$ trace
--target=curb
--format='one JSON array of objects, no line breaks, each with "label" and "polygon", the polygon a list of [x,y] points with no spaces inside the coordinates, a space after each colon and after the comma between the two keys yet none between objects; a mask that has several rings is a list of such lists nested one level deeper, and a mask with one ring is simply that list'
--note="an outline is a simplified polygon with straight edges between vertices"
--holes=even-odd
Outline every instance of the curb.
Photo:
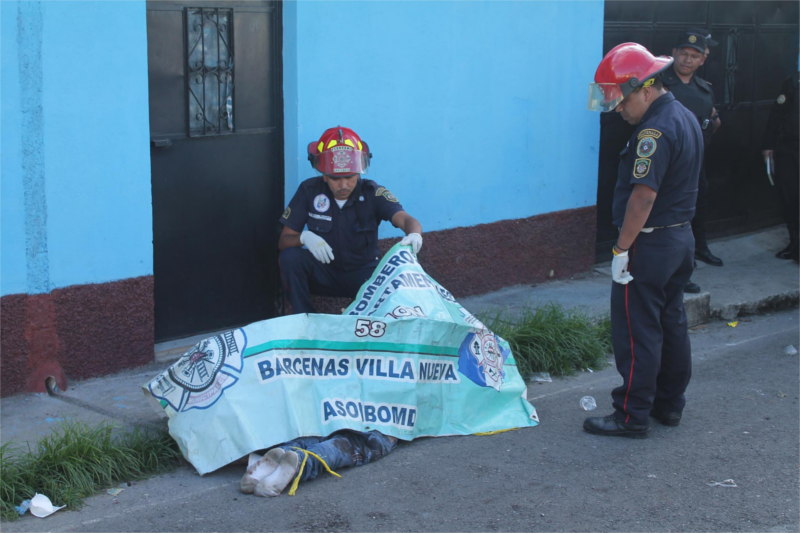
[{"label": "curb", "polygon": [[687,295],[684,296],[684,303],[687,319],[687,324],[689,328],[709,322],[711,316],[710,303],[710,292],[702,292],[702,293]]},{"label": "curb", "polygon": [[793,290],[785,292],[766,296],[756,300],[734,303],[716,307],[711,305],[709,312],[710,318],[729,320],[735,319],[741,315],[752,315],[767,311],[786,309],[797,305],[800,300],[800,290]]}]

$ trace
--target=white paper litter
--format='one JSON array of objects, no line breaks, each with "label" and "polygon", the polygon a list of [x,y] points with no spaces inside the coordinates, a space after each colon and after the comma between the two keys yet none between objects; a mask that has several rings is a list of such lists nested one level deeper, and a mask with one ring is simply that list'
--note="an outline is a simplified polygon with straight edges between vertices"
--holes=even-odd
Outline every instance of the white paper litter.
[{"label": "white paper litter", "polygon": [[54,507],[49,498],[45,495],[36,493],[30,503],[30,511],[34,516],[42,518],[46,517],[65,507],[66,506]]},{"label": "white paper litter", "polygon": [[738,487],[736,483],[735,483],[733,479],[728,479],[721,482],[718,482],[714,481],[710,483],[707,483],[707,485],[713,487],[717,486],[722,487]]}]

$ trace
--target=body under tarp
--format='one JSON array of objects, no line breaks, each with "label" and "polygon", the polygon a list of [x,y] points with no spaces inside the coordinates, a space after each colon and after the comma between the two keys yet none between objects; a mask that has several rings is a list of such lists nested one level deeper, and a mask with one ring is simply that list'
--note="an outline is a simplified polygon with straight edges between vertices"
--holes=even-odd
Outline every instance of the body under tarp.
[{"label": "body under tarp", "polygon": [[144,392],[169,418],[169,430],[184,455],[200,474],[209,473],[256,450],[266,449],[302,436],[327,436],[343,428],[366,432],[373,430],[404,440],[425,436],[465,435],[538,425],[536,410],[526,399],[526,388],[507,343],[489,330],[454,300],[452,295],[425,273],[408,246],[395,245],[385,256],[343,315],[303,314],[266,320],[204,339],[162,373],[143,386]]}]

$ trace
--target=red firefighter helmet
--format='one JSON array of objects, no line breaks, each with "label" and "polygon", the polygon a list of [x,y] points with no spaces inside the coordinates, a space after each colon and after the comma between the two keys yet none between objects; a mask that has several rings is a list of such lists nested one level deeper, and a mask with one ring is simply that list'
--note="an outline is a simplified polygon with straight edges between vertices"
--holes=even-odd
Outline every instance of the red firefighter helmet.
[{"label": "red firefighter helmet", "polygon": [[362,140],[354,131],[348,128],[338,126],[326,130],[317,142],[313,142],[308,145],[308,158],[313,168],[325,175],[330,176],[360,174],[366,174],[372,155],[366,142]]},{"label": "red firefighter helmet", "polygon": [[626,97],[635,90],[652,84],[656,76],[671,66],[674,61],[672,57],[665,56],[657,57],[653,55],[643,46],[636,43],[623,43],[610,50],[600,63],[595,74],[595,83],[590,84],[588,107],[589,111],[612,111]]}]

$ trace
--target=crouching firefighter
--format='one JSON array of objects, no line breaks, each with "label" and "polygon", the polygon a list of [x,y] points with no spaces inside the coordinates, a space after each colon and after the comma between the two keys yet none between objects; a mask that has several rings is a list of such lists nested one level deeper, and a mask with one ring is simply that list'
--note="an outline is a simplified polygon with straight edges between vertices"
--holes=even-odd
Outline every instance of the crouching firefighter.
[{"label": "crouching firefighter", "polygon": [[612,340],[617,369],[624,383],[612,392],[614,413],[605,417],[589,417],[584,423],[584,429],[592,434],[646,438],[651,430],[649,416],[668,426],[679,425],[685,403],[684,393],[691,376],[691,350],[683,301],[684,289],[692,274],[695,244],[690,222],[694,216],[703,154],[703,137],[697,118],[663,88],[659,75],[673,64],[672,57],[655,57],[642,45],[626,42],[611,50],[601,61],[590,89],[589,110],[618,111],[624,120],[637,127],[621,153],[613,202],[613,222],[621,231],[613,249],[611,305]]},{"label": "crouching firefighter", "polygon": [[372,155],[366,143],[353,130],[339,126],[325,131],[318,141],[308,144],[308,158],[313,168],[322,175],[302,182],[280,219],[284,226],[279,241],[280,256],[279,261],[284,288],[293,314],[317,312],[310,299],[311,293],[323,296],[354,298],[359,288],[369,277],[379,262],[378,227],[381,221],[387,221],[407,234],[400,243],[412,246],[415,255],[422,246],[422,229],[420,223],[406,212],[393,193],[373,181],[360,178],[367,173]]}]

